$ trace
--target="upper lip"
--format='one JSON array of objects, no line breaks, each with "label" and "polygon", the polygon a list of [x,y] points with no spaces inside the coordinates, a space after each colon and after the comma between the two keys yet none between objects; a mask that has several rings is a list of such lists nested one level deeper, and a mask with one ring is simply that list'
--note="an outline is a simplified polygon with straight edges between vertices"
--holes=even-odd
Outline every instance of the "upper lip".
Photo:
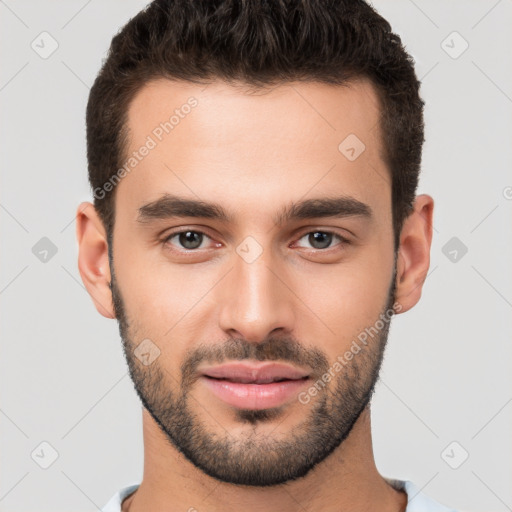
[{"label": "upper lip", "polygon": [[206,376],[238,382],[245,383],[266,383],[281,380],[297,380],[310,376],[307,372],[289,365],[281,363],[271,363],[255,364],[236,362],[232,362],[216,366],[208,367],[202,370],[202,374]]}]

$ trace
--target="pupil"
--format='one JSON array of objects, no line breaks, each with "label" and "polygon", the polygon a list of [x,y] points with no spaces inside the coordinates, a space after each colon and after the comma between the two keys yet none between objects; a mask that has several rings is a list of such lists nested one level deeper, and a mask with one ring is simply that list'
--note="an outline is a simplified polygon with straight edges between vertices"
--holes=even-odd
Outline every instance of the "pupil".
[{"label": "pupil", "polygon": [[[321,249],[325,248],[329,246],[332,239],[332,235],[328,233],[320,232],[314,232],[309,235],[309,241],[313,247]],[[320,247],[314,245],[318,244],[319,243]]]},{"label": "pupil", "polygon": [[187,231],[179,234],[179,240],[182,246],[188,249],[195,249],[201,245],[201,234],[193,231]]}]

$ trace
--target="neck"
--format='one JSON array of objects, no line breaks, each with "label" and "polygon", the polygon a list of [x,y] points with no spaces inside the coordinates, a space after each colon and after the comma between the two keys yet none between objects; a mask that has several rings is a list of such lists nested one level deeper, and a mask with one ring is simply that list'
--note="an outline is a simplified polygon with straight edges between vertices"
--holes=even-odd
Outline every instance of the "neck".
[{"label": "neck", "polygon": [[348,437],[334,452],[303,477],[282,485],[261,488],[235,485],[218,481],[205,474],[188,461],[170,442],[148,413],[143,408],[144,470],[143,480],[136,492],[123,502],[122,512],[141,512],[148,510],[155,512],[169,512],[188,510],[207,510],[211,512],[233,512],[242,510],[249,512],[267,512],[273,510],[284,512],[293,512],[304,509],[328,512],[378,510],[382,512],[404,512],[407,505],[407,496],[405,492],[394,490],[378,472],[375,466],[371,436],[370,411],[368,406],[359,417]]}]

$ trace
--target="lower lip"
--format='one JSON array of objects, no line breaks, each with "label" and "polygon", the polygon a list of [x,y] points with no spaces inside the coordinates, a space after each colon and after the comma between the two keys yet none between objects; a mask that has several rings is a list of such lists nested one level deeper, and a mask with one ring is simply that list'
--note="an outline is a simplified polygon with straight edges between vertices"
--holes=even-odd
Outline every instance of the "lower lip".
[{"label": "lower lip", "polygon": [[300,389],[308,383],[309,378],[297,380],[291,380],[262,384],[255,384],[237,383],[203,376],[201,379],[216,396],[228,404],[239,408],[256,410],[277,407],[289,400],[297,394]]}]

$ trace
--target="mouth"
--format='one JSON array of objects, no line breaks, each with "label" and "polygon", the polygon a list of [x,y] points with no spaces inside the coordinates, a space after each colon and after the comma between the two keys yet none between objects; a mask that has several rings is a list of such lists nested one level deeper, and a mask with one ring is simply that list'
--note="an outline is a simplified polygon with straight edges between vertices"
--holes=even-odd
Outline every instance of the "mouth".
[{"label": "mouth", "polygon": [[201,377],[204,384],[218,398],[229,405],[240,408],[249,409],[264,409],[279,406],[291,400],[296,394],[310,379],[308,372],[288,365],[277,363],[269,363],[257,365],[237,362],[203,369]]},{"label": "mouth", "polygon": [[204,375],[204,377],[214,380],[228,382],[246,384],[268,384],[276,382],[281,382],[303,380],[308,379],[308,377],[303,377],[299,379],[289,379],[284,377],[280,377],[272,378],[273,377],[255,379],[247,377],[247,378],[242,377],[236,378],[223,378]]},{"label": "mouth", "polygon": [[237,362],[231,362],[216,366],[204,368],[201,373],[207,377],[233,382],[263,384],[288,380],[297,380],[309,377],[309,373],[303,370],[287,364],[273,362],[256,364]]}]

